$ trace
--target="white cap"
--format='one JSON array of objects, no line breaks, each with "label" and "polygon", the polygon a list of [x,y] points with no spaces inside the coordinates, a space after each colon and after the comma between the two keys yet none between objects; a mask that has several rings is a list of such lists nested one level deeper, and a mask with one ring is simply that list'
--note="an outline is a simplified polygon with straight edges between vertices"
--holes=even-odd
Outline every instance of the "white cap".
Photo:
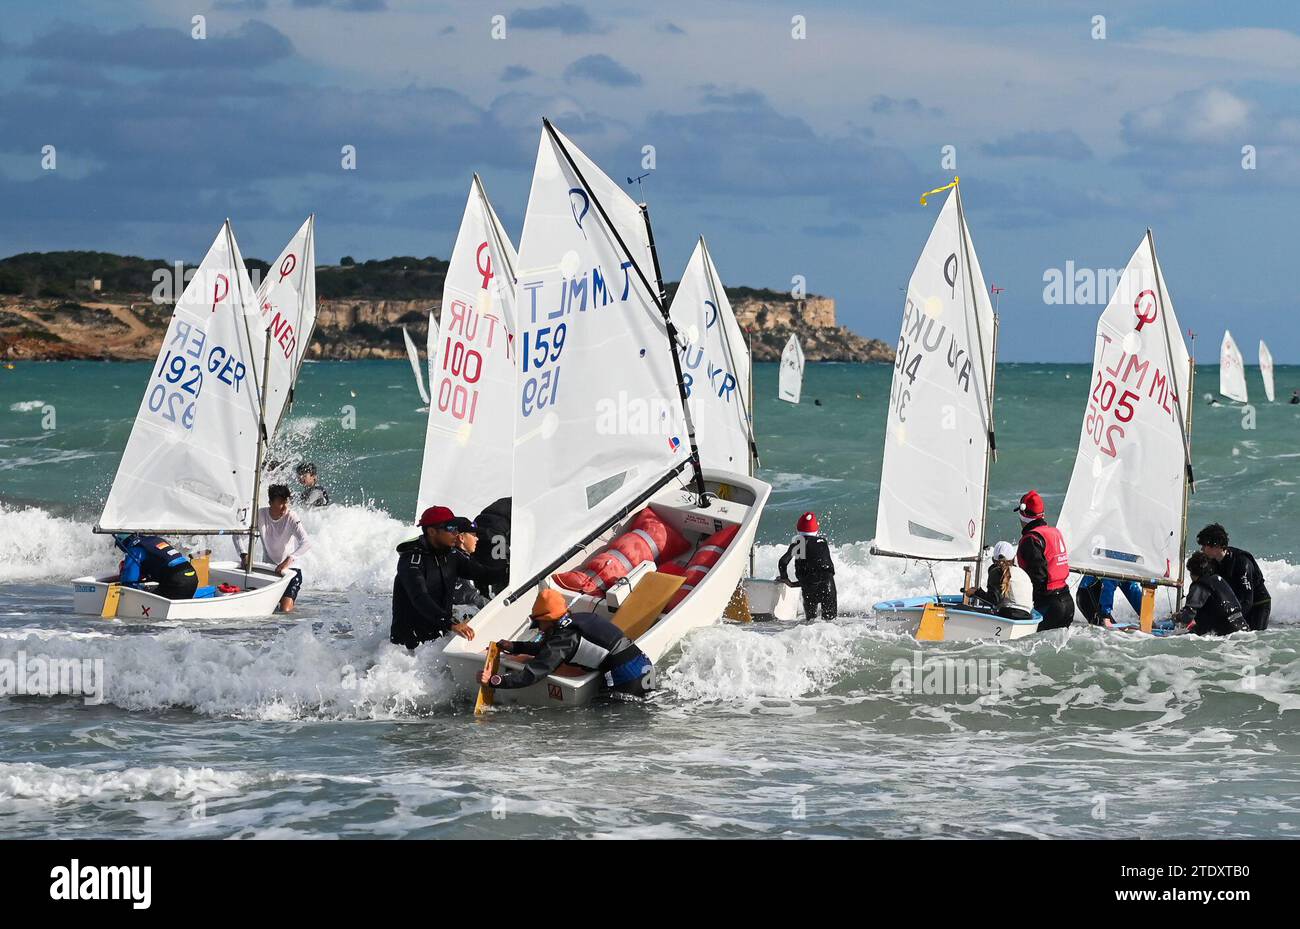
[{"label": "white cap", "polygon": [[999,541],[993,546],[992,553],[993,560],[1013,560],[1016,556],[1016,550],[1008,541]]}]

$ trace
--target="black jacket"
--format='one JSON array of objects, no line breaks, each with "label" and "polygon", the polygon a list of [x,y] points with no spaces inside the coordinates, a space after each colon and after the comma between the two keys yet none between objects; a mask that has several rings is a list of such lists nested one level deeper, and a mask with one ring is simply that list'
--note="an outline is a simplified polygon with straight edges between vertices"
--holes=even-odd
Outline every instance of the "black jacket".
[{"label": "black jacket", "polygon": [[[478,537],[478,545],[472,557],[485,567],[508,570],[512,502],[510,497],[503,497],[493,502],[479,514],[475,520]],[[475,583],[480,592],[487,596],[496,595],[506,584],[505,578],[496,583],[481,581]]]},{"label": "black jacket", "polygon": [[1174,619],[1180,624],[1194,625],[1190,630],[1199,635],[1224,635],[1239,631],[1245,631],[1249,628],[1243,617],[1240,603],[1227,581],[1217,574],[1206,574],[1196,579],[1190,587],[1187,599]]},{"label": "black jacket", "polygon": [[825,538],[818,536],[796,538],[778,562],[779,577],[791,584],[786,569],[793,558],[797,582],[791,586],[802,586],[806,583],[814,584],[827,582],[833,579],[835,571],[828,543]]},{"label": "black jacket", "polygon": [[432,549],[422,536],[398,545],[399,560],[393,587],[391,642],[413,649],[423,642],[435,639],[448,632],[455,621],[452,610],[457,582],[460,578],[505,583],[505,572],[485,568],[457,549]]},{"label": "black jacket", "polygon": [[1045,544],[1041,536],[1033,531],[1036,527],[1049,525],[1045,518],[1039,518],[1023,525],[1021,538],[1017,548],[1018,561],[1031,580],[1035,603],[1048,596],[1048,568],[1045,552]]},{"label": "black jacket", "polygon": [[512,643],[512,653],[534,656],[520,671],[502,673],[501,688],[527,687],[557,670],[563,663],[571,663],[594,671],[605,672],[620,666],[642,654],[639,648],[624,636],[623,632],[611,622],[593,613],[569,613],[537,641],[518,641]]},{"label": "black jacket", "polygon": [[1216,566],[1217,574],[1227,581],[1239,601],[1243,614],[1248,614],[1255,605],[1268,602],[1272,599],[1265,585],[1263,574],[1251,553],[1229,546],[1224,557]]}]

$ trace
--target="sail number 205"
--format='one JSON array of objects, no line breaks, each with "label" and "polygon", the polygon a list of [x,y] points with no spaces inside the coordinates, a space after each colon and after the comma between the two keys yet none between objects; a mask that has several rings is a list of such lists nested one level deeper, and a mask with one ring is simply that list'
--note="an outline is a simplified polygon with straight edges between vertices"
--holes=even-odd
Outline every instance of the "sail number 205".
[{"label": "sail number 205", "polygon": [[[1123,424],[1132,420],[1136,412],[1133,403],[1140,400],[1140,395],[1130,390],[1125,390],[1121,393],[1113,380],[1103,378],[1098,371],[1085,421],[1085,431],[1093,440],[1100,452],[1111,457],[1117,457],[1116,443],[1126,435]],[[1116,422],[1106,423],[1107,413],[1111,414]]]},{"label": "sail number 205", "polygon": [[535,373],[525,378],[520,395],[522,416],[528,417],[534,412],[556,403],[561,372],[559,362],[567,338],[567,324],[561,323],[554,327],[544,326],[532,332],[525,330],[522,334],[522,352],[521,357],[522,371],[526,376],[531,371]]}]

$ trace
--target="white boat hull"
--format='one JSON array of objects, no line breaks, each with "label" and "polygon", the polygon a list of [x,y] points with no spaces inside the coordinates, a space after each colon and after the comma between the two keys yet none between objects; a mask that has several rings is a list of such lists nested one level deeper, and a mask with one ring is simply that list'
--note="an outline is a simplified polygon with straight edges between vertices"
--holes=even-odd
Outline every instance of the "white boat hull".
[{"label": "white boat hull", "polygon": [[873,611],[883,628],[915,636],[919,630],[925,607],[937,601],[946,609],[942,641],[964,641],[980,639],[1013,640],[1036,633],[1041,617],[1036,611],[1031,619],[1021,620],[1004,618],[993,613],[962,608],[962,597],[958,596],[916,597],[878,602],[873,607]]},{"label": "white boat hull", "polygon": [[801,614],[801,595],[799,589],[779,581],[750,577],[744,579],[744,586],[751,614],[757,619],[773,619],[784,622],[797,622]]},{"label": "white boat hull", "polygon": [[[730,523],[739,523],[740,530],[712,568],[678,605],[663,615],[635,642],[651,661],[657,663],[691,630],[719,622],[743,575],[761,515],[771,489],[764,481],[744,475],[706,469],[704,473],[708,491],[720,493],[707,509],[696,508],[694,491],[674,485],[666,486],[647,502],[655,511],[676,523],[693,543]],[[511,604],[504,603],[506,594],[499,595],[469,622],[476,636],[472,642],[458,637],[451,640],[443,652],[460,692],[470,698],[479,691],[478,677],[484,666],[488,644],[501,639],[528,639],[534,634],[527,625],[534,597],[532,589]],[[602,682],[598,673],[562,670],[527,688],[495,690],[494,703],[560,707],[586,707],[600,693]],[[581,564],[621,532],[616,525],[556,570],[561,572]],[[517,667],[508,656],[502,656],[504,668]]]},{"label": "white boat hull", "polygon": [[[253,572],[247,575],[236,562],[213,562],[209,568],[209,583],[214,586],[227,583],[245,588],[241,593],[217,595],[209,598],[172,600],[143,589],[122,587],[115,619],[132,622],[177,621],[195,621],[265,618],[274,613],[293,575],[281,577],[274,573],[274,565],[255,564]],[[89,576],[73,579],[74,613],[101,616],[109,587],[117,581],[117,574],[101,577]]]}]

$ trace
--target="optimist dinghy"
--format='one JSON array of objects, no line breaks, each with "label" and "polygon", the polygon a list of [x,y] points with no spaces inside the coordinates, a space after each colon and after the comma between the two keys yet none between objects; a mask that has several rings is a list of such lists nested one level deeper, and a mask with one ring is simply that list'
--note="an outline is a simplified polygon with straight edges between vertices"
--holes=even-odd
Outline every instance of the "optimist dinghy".
[{"label": "optimist dinghy", "polygon": [[[985,544],[989,463],[995,451],[993,408],[997,321],[967,227],[957,180],[929,194],[951,189],[909,282],[891,389],[873,554],[929,561],[975,562],[975,582],[978,587]],[[1016,638],[1036,632],[1040,617],[1013,621],[965,602],[963,596],[935,596],[883,600],[872,607],[879,622],[927,642],[981,638]]]},{"label": "optimist dinghy", "polygon": [[[205,536],[247,536],[250,549],[257,534],[258,503],[265,446],[289,404],[315,320],[314,221],[309,217],[273,266],[260,291],[255,295],[229,221],[225,223],[177,304],[95,532],[163,535],[194,553]],[[246,572],[236,561],[207,562],[206,555],[196,561],[201,587],[237,587],[240,591],[172,601],[149,590],[120,586],[117,575],[74,578],[74,612],[130,620],[208,620],[268,617],[274,612],[292,576],[277,576],[272,565],[255,564]]]},{"label": "optimist dinghy", "polygon": [[[474,695],[491,642],[532,637],[527,616],[540,585],[559,590],[573,609],[609,617],[654,661],[660,661],[689,630],[719,621],[741,579],[770,486],[746,474],[701,466],[690,407],[684,403],[676,327],[666,307],[648,214],[545,119],[518,257],[510,587],[470,620],[475,640],[453,638],[443,652],[461,691]],[[601,692],[600,674],[567,667],[528,688],[495,690],[494,702],[584,707]]]},{"label": "optimist dinghy", "polygon": [[1188,492],[1194,492],[1190,442],[1194,369],[1156,255],[1153,237],[1149,229],[1129,262],[1098,324],[1093,367],[1075,464],[1057,525],[1069,548],[1071,571],[1119,581],[1139,581],[1145,590],[1138,624],[1142,632],[1161,632],[1154,620],[1156,586],[1173,587],[1180,603],[1183,589]]}]

